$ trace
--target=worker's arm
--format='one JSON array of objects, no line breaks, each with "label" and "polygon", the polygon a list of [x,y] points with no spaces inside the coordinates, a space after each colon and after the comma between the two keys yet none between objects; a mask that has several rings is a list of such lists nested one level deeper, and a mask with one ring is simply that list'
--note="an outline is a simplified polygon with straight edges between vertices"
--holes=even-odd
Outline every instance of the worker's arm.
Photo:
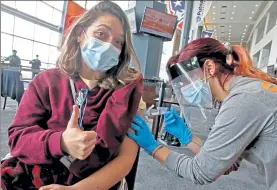
[{"label": "worker's arm", "polygon": [[[186,155],[177,153],[172,151],[167,148],[159,148],[158,144],[154,139],[147,125],[142,121],[132,125],[132,126],[136,131],[136,135],[129,133],[128,135],[138,143],[143,148],[169,169],[181,177],[192,181],[197,184],[204,184],[211,183],[226,172],[238,159],[246,148],[260,133],[263,129],[274,122],[274,116],[266,106],[255,98],[249,95],[237,93],[234,97],[232,97],[225,101],[221,108],[219,113],[216,118],[215,124],[205,143],[201,148],[198,154],[194,157],[190,157]],[[262,110],[258,115],[256,110]],[[191,141],[186,144],[190,145]],[[181,139],[186,141],[186,138]]]},{"label": "worker's arm", "polygon": [[[155,157],[161,162],[165,164],[168,169],[174,171],[179,176],[192,181],[198,184],[204,184],[211,183],[226,172],[239,158],[248,145],[256,138],[265,126],[267,124],[274,122],[274,117],[267,107],[262,103],[256,100],[255,97],[243,94],[236,94],[236,96],[229,99],[224,102],[216,119],[215,124],[200,152],[194,158],[178,153],[169,151],[166,149],[161,149],[156,152]],[[258,115],[256,110],[262,110]]]},{"label": "worker's arm", "polygon": [[123,141],[122,145],[121,146],[120,153],[115,159],[98,171],[91,175],[85,179],[77,183],[72,187],[77,190],[77,189],[84,190],[106,190],[110,188],[117,183],[123,179],[131,170],[137,155],[138,151],[138,145],[132,140],[126,136]]}]

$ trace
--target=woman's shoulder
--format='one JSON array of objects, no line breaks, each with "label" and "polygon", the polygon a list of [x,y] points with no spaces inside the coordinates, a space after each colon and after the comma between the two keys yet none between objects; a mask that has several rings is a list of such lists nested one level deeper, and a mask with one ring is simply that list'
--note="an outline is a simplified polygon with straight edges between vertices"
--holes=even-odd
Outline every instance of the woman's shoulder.
[{"label": "woman's shoulder", "polygon": [[129,80],[127,81],[129,82],[121,82],[123,83],[116,88],[116,89],[127,88],[129,88],[131,86],[136,86],[140,85],[139,86],[143,85],[143,75],[141,73],[137,73],[133,76],[136,76],[131,78],[133,79]]},{"label": "woman's shoulder", "polygon": [[67,84],[68,82],[69,77],[61,72],[58,68],[52,68],[43,71],[38,74],[31,82],[33,84],[39,88],[42,87],[47,87],[45,86],[52,87],[59,86],[66,82]]},{"label": "woman's shoulder", "polygon": [[68,79],[68,76],[64,74],[57,68],[50,68],[52,69],[48,69],[41,72],[34,78],[34,82],[36,80],[40,81],[42,80],[46,82],[47,81],[56,82],[63,79]]}]

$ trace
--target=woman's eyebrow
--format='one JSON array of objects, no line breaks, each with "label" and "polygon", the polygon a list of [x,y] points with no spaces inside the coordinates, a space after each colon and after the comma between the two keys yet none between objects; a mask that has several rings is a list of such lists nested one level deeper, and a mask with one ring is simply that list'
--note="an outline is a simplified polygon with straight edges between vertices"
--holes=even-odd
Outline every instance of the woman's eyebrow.
[{"label": "woman's eyebrow", "polygon": [[[112,28],[109,26],[105,24],[100,24],[98,25],[97,26],[97,27],[101,27],[102,26],[106,28],[110,31],[112,31]],[[122,40],[124,40],[125,36],[125,35],[121,33]]]}]

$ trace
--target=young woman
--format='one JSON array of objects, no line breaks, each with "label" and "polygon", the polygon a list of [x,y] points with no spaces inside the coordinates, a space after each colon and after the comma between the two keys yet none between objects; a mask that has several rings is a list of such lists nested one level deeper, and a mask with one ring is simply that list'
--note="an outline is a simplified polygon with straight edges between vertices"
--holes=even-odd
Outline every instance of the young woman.
[{"label": "young woman", "polygon": [[[54,186],[54,188],[99,189],[117,189],[121,181],[130,171],[137,155],[138,148],[135,142],[128,138],[126,134],[137,111],[142,92],[142,77],[139,71],[129,68],[130,58],[137,60],[131,42],[130,28],[126,16],[119,6],[109,1],[102,1],[79,18],[77,22],[73,25],[66,38],[59,57],[57,69],[50,69],[37,75],[29,85],[20,104],[12,124],[9,129],[9,144],[12,156],[3,161],[1,168],[1,186],[4,190],[23,189],[52,189],[53,186],[41,187],[52,184],[60,184],[65,186]],[[82,180],[86,178],[90,180]]]},{"label": "young woman", "polygon": [[[154,139],[145,122],[141,117],[136,116],[132,125],[133,129],[136,130],[136,134],[129,133],[129,136],[133,139],[143,148],[156,159],[166,166],[170,170],[174,172],[181,177],[201,185],[213,182],[221,175],[230,169],[237,169],[236,161],[240,161],[242,157],[252,163],[257,165],[258,170],[265,178],[266,183],[269,188],[273,190],[277,190],[277,151],[276,147],[277,143],[277,80],[268,76],[264,73],[252,66],[252,62],[247,52],[240,46],[223,45],[217,40],[210,38],[205,38],[193,41],[186,45],[179,54],[171,58],[168,62],[169,66],[175,64],[179,65],[184,75],[183,77],[190,81],[182,90],[182,94],[186,101],[192,104],[201,105],[212,105],[213,98],[222,102],[218,115],[215,119],[215,123],[205,143],[200,149],[200,145],[196,137],[192,135],[190,130],[178,114],[173,110],[169,111],[165,116],[165,130],[175,136],[197,155],[192,158],[172,151],[165,147],[160,146]],[[192,66],[197,64],[201,67],[202,73],[192,71]]]}]

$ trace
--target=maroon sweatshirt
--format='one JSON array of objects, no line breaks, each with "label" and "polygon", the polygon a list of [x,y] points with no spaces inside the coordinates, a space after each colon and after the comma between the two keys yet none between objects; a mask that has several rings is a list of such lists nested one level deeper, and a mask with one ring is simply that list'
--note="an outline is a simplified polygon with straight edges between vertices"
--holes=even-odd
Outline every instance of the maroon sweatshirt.
[{"label": "maroon sweatshirt", "polygon": [[[84,112],[83,125],[86,130],[93,130],[97,132],[98,140],[94,150],[88,158],[84,160],[77,160],[72,163],[69,172],[58,160],[64,155],[61,150],[60,143],[62,132],[65,130],[71,115],[72,109],[74,103],[69,82],[69,78],[65,75],[62,75],[58,69],[50,69],[37,75],[29,85],[23,96],[14,119],[8,131],[9,135],[9,144],[13,158],[2,163],[2,176],[5,175],[2,186],[8,185],[8,181],[18,175],[32,175],[32,182],[36,188],[51,183],[72,184],[88,176],[98,170],[118,155],[120,146],[127,131],[131,124],[133,118],[137,111],[143,87],[141,74],[137,80],[130,83],[125,86],[115,90],[106,90],[98,87],[89,91],[87,98],[87,104]],[[77,93],[82,88],[87,88],[87,85],[79,78],[74,81]],[[18,167],[22,169],[22,172],[10,171]],[[46,169],[49,172],[42,175],[40,173]]]}]

